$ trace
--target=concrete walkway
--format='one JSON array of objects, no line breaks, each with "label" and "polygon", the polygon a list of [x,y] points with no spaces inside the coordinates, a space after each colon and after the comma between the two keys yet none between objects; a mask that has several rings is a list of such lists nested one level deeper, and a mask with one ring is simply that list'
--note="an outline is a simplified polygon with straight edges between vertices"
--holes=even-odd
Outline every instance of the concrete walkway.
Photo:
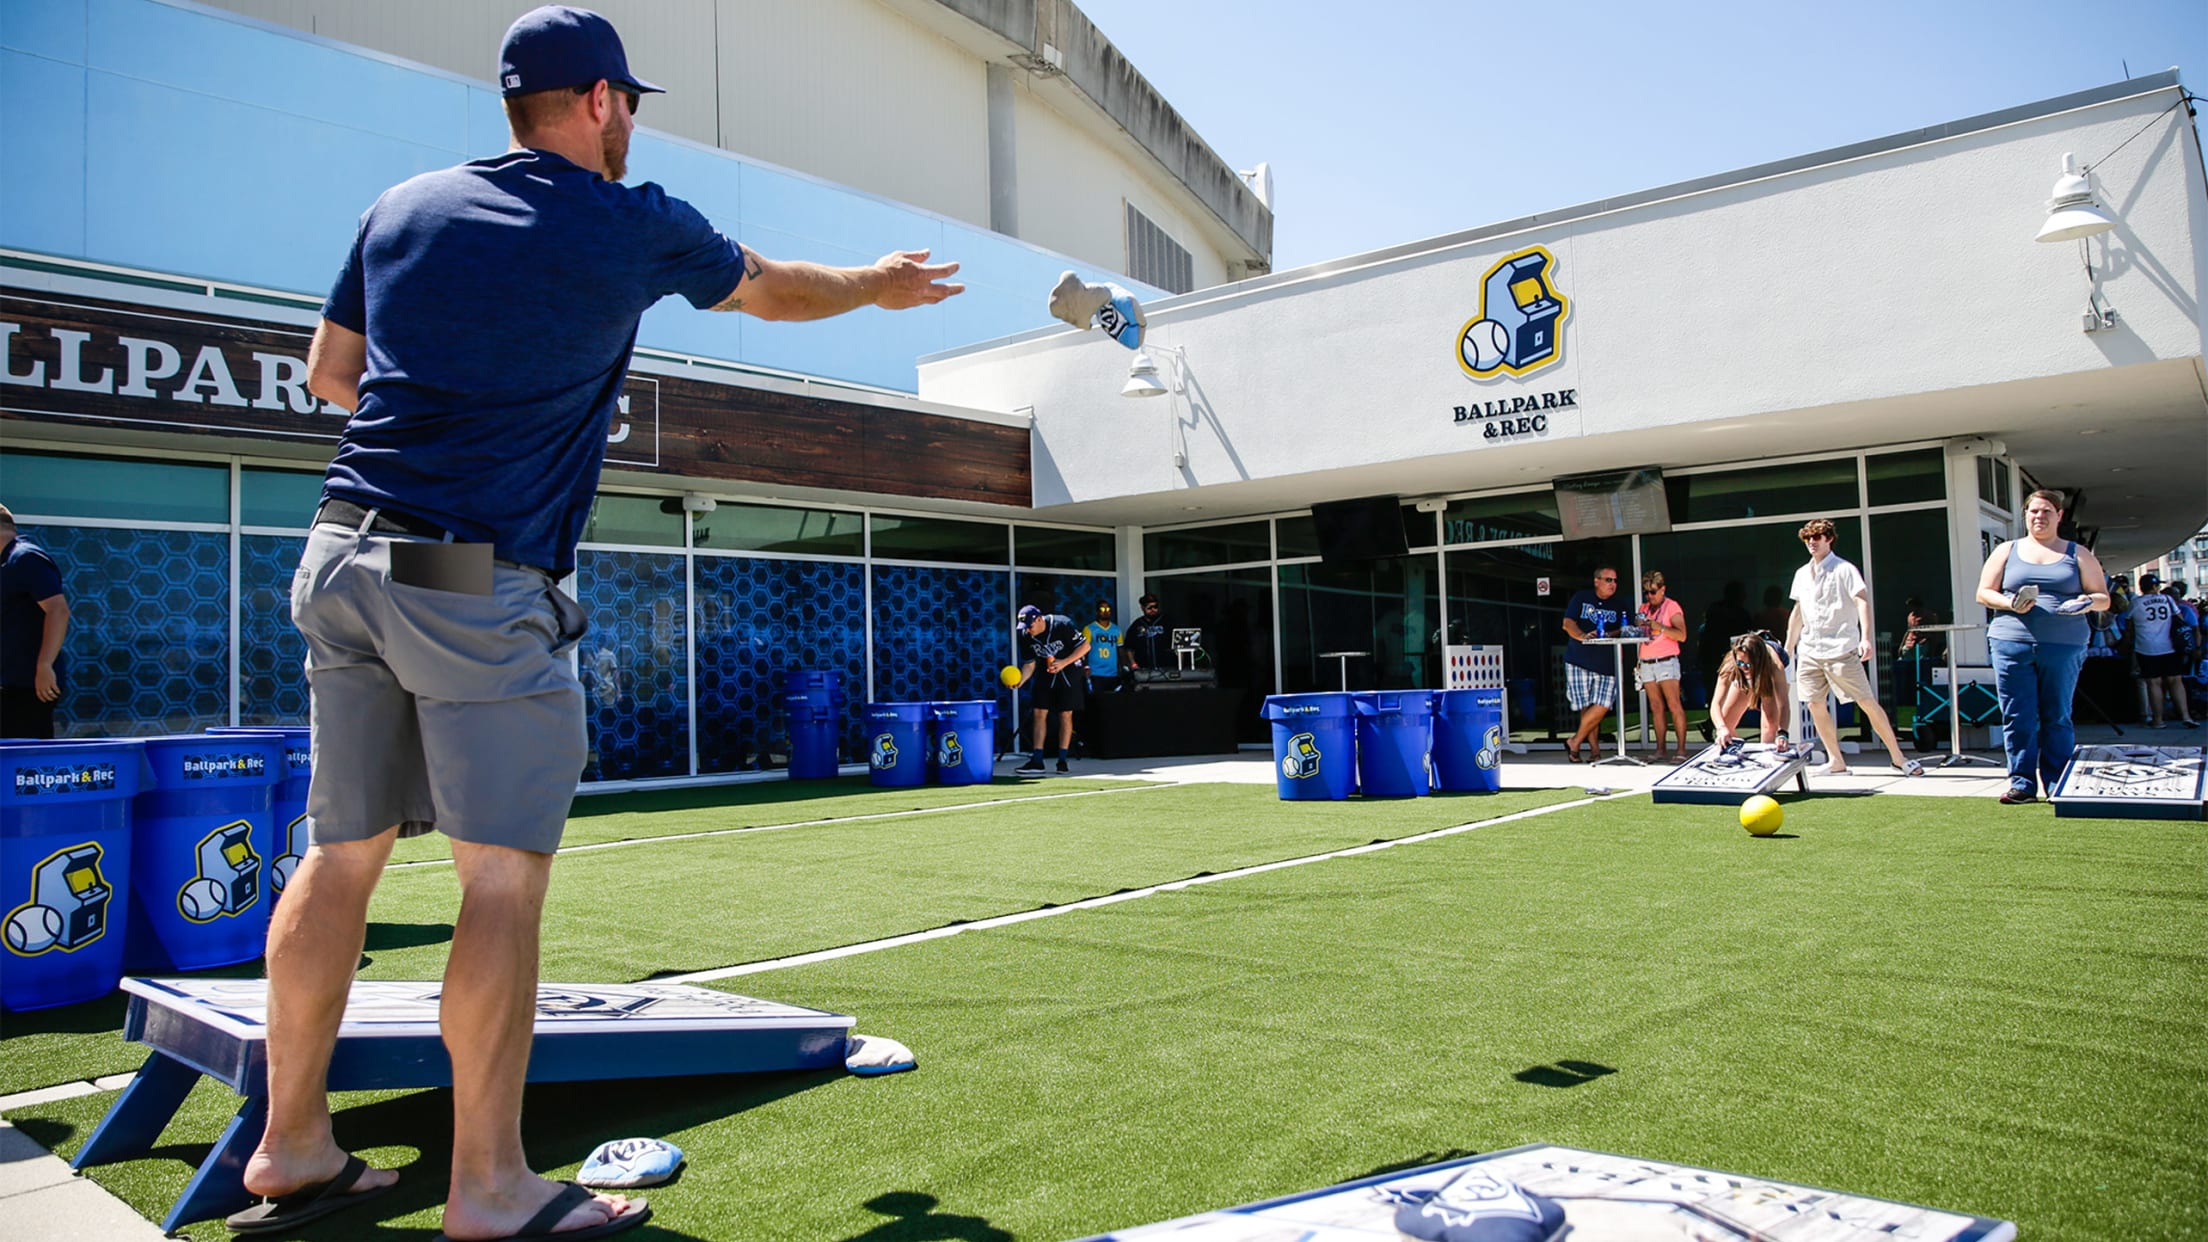
[{"label": "concrete walkway", "polygon": [[[78,1176],[62,1161],[0,1119],[0,1218],[7,1219],[6,1235],[66,1242],[157,1242],[167,1236],[154,1224],[89,1180]],[[1928,766],[1925,776],[1909,779],[1887,765],[1884,755],[1867,751],[1849,757],[1852,772],[1841,776],[1810,776],[1811,791],[1983,798],[1991,805],[2007,785],[1999,752],[1975,752],[1984,762],[1937,768],[1944,753],[1913,754]],[[1110,760],[1074,760],[1072,775],[1201,783],[1272,784],[1275,780],[1271,753],[1252,749],[1232,755]],[[1668,769],[1627,763],[1571,764],[1559,750],[1537,750],[1505,757],[1502,769],[1505,789],[1582,788],[1591,793],[1647,789]],[[2204,730],[2126,728],[2121,739],[2106,725],[2079,729],[2080,744],[2208,745]],[[0,1112],[57,1098],[119,1089],[129,1078],[125,1075],[90,1083],[72,1084],[0,1098]],[[998,767],[998,776],[1008,776],[1017,758],[1006,758]],[[1056,777],[1040,777],[1032,780],[1041,789]]]}]

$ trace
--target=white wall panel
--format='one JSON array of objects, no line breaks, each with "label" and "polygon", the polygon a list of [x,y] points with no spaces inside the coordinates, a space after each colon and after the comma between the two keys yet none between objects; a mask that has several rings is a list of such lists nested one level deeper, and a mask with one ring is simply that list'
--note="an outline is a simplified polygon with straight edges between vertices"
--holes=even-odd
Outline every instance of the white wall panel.
[{"label": "white wall panel", "polygon": [[1137,168],[1030,91],[1015,90],[1021,232],[1025,241],[1108,265],[1112,270],[1124,272],[1127,263],[1124,206],[1130,202],[1191,253],[1196,289],[1221,284],[1227,279],[1224,258],[1207,241],[1188,213],[1178,208],[1149,172]]}]

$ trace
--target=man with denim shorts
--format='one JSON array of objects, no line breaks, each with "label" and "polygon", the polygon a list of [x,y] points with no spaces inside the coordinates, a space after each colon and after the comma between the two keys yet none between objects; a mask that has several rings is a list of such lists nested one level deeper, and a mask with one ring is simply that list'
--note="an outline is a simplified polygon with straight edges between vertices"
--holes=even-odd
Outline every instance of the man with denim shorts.
[{"label": "man with denim shorts", "polygon": [[351,412],[293,586],[292,615],[307,643],[313,723],[312,843],[272,920],[269,945],[268,1122],[243,1179],[265,1202],[230,1219],[237,1231],[287,1230],[380,1191],[396,1178],[336,1146],[324,1085],[374,889],[395,838],[436,829],[450,837],[462,898],[440,1000],[440,1027],[453,1069],[455,1124],[443,1233],[456,1242],[534,1234],[583,1240],[641,1224],[646,1205],[537,1178],[523,1153],[518,1118],[534,1024],[540,918],[553,858],[584,761],[583,693],[566,654],[587,627],[582,609],[554,584],[572,572],[641,313],[661,297],[677,293],[698,307],[789,320],[821,318],[869,305],[895,309],[929,304],[961,291],[923,252],[894,253],[863,269],[770,261],[718,233],[696,210],[653,185],[621,185],[639,97],[661,89],[632,75],[613,26],[588,10],[544,7],[520,17],[504,38],[500,78],[513,139],[508,153],[417,177],[385,193],[365,215],[309,350],[310,389]]},{"label": "man with denim shorts", "polygon": [[1910,777],[1924,774],[1920,762],[1904,757],[1889,718],[1871,690],[1863,668],[1873,653],[1869,636],[1873,632],[1868,588],[1858,568],[1833,552],[1836,529],[1832,521],[1815,518],[1798,531],[1810,559],[1794,575],[1791,592],[1794,607],[1789,619],[1786,649],[1797,670],[1796,685],[1802,701],[1809,707],[1818,738],[1828,759],[1821,774],[1844,774],[1850,770],[1838,745],[1837,728],[1827,694],[1857,705],[1887,749],[1894,767]]}]

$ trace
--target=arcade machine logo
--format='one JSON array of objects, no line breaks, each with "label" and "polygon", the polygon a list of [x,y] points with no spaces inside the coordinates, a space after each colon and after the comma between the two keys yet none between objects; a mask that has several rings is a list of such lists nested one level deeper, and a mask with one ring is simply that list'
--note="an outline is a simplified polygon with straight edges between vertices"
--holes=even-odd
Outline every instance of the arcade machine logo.
[{"label": "arcade machine logo", "polygon": [[58,948],[68,953],[101,939],[107,927],[104,914],[113,890],[100,873],[99,863],[104,851],[96,842],[86,842],[54,852],[32,868],[31,900],[9,912],[4,924],[5,941],[10,952],[28,958]]},{"label": "arcade machine logo", "polygon": [[893,734],[885,732],[874,737],[869,753],[869,763],[874,770],[885,771],[895,767],[898,759],[898,750],[894,743]]},{"label": "arcade machine logo", "polygon": [[219,917],[233,916],[251,907],[259,899],[261,855],[252,848],[249,822],[240,819],[215,830],[195,845],[197,874],[179,890],[177,901],[179,915],[194,923],[205,923]]},{"label": "arcade machine logo", "polygon": [[1281,769],[1283,776],[1292,779],[1302,779],[1317,775],[1323,754],[1316,748],[1313,734],[1307,732],[1294,735],[1287,744],[1287,752],[1281,760]]},{"label": "arcade machine logo", "polygon": [[963,749],[955,731],[945,731],[938,739],[936,762],[941,769],[952,769],[962,767],[964,763]]},{"label": "arcade machine logo", "polygon": [[1551,285],[1547,274],[1555,258],[1543,247],[1536,246],[1501,259],[1483,278],[1481,314],[1464,325],[1459,338],[1459,364],[1474,379],[1488,379],[1500,374],[1523,376],[1558,361],[1562,355],[1562,326],[1570,304]]}]

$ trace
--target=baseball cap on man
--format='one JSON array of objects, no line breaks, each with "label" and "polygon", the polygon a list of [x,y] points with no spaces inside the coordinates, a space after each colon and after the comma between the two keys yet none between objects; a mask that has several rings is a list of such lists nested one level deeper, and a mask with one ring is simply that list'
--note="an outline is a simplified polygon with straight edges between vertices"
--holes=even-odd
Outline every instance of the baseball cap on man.
[{"label": "baseball cap on man", "polygon": [[587,86],[603,80],[636,93],[664,93],[664,89],[635,77],[629,70],[620,38],[608,19],[590,10],[566,6],[543,6],[524,14],[511,25],[501,46],[499,82],[505,97],[569,87]]},{"label": "baseball cap on man", "polygon": [[1041,610],[1032,604],[1020,608],[1017,614],[1017,626],[1024,628],[1042,615]]}]

